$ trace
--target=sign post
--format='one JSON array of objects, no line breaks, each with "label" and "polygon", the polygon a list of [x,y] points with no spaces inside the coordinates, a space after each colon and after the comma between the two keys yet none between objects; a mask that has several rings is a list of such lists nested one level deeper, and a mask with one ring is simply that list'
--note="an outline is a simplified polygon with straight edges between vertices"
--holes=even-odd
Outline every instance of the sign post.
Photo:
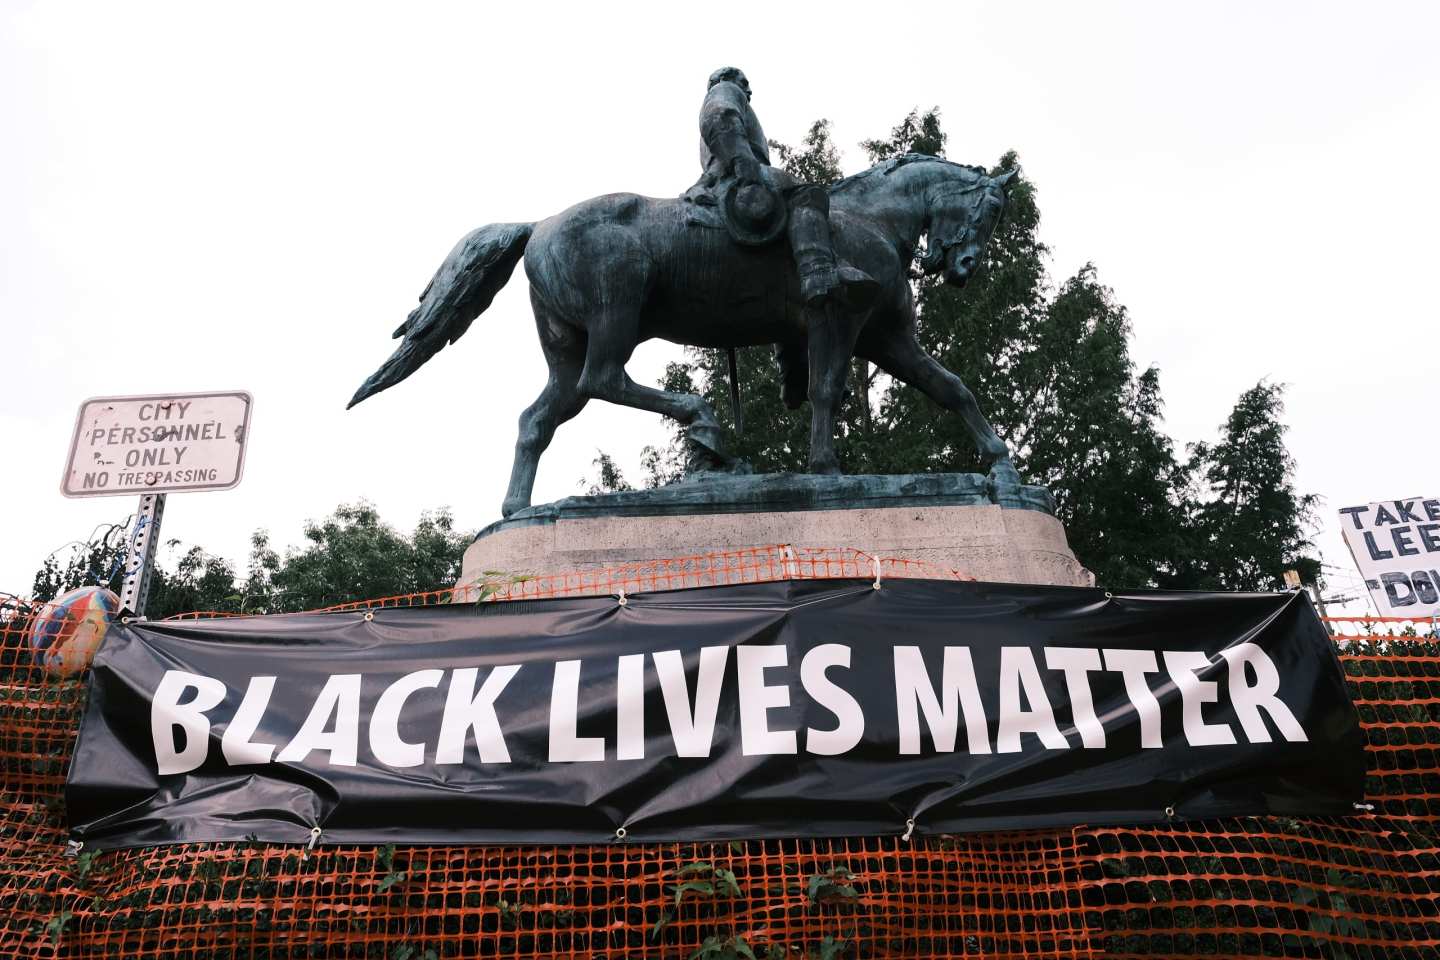
[{"label": "sign post", "polygon": [[150,589],[160,525],[165,506],[166,493],[142,495],[134,530],[129,542],[124,570],[124,577],[119,595],[121,609],[130,611],[135,617],[143,617]]},{"label": "sign post", "polygon": [[152,577],[167,493],[231,489],[239,483],[242,474],[253,399],[246,391],[92,398],[81,405],[60,490],[67,498],[140,494],[134,530],[129,541],[120,596],[121,609],[136,617],[143,617]]}]

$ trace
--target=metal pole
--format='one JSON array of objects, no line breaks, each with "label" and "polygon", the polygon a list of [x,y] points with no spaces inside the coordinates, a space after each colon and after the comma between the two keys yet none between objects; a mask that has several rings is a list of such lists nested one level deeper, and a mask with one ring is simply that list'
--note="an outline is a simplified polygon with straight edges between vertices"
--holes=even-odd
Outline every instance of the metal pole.
[{"label": "metal pole", "polygon": [[1312,594],[1318,613],[1328,633],[1332,627],[1326,619],[1328,615],[1319,583],[1310,585]]},{"label": "metal pole", "polygon": [[137,513],[135,531],[129,546],[120,596],[121,612],[137,618],[143,618],[150,589],[159,536],[159,530],[165,506],[166,494],[158,493],[142,495]]}]

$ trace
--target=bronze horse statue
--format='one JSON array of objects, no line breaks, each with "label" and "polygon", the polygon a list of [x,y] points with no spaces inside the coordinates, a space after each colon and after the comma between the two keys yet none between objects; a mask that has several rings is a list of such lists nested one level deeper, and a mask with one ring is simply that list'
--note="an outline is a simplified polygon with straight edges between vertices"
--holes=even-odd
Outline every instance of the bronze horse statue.
[{"label": "bronze horse statue", "polygon": [[519,419],[519,434],[503,516],[529,506],[538,462],[558,426],[576,416],[592,398],[664,414],[685,426],[693,470],[734,468],[724,451],[721,425],[704,398],[637,384],[624,368],[638,343],[654,338],[700,347],[777,346],[787,407],[812,401],[810,470],[820,474],[839,474],[833,432],[851,358],[858,355],[962,417],[995,482],[1019,483],[1008,452],[959,378],[924,352],[916,337],[916,315],[908,270],[922,235],[927,238],[921,268],[960,288],[968,281],[1003,213],[1012,170],[994,178],[979,169],[926,155],[909,154],[886,161],[830,187],[830,215],[837,258],[868,273],[880,286],[867,303],[831,303],[826,310],[802,309],[793,261],[783,245],[740,246],[704,208],[685,201],[616,194],[592,198],[539,223],[485,225],[461,239],[421,295],[419,305],[393,335],[404,340],[389,359],[358,389],[349,406],[406,378],[440,349],[460,337],[503,287],[523,254],[541,346],[549,367],[548,383]]}]

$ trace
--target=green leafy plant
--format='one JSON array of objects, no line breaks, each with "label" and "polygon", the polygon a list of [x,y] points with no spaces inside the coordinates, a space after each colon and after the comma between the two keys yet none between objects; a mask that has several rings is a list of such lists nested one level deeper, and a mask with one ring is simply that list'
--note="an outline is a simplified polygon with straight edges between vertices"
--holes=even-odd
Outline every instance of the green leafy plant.
[{"label": "green leafy plant", "polygon": [[404,882],[407,877],[407,872],[395,869],[394,861],[395,849],[395,844],[387,844],[378,850],[376,856],[376,864],[386,872],[377,886],[377,893],[383,894],[398,884]]},{"label": "green leafy plant", "polygon": [[750,960],[757,960],[755,953],[743,936],[737,935],[723,938],[713,935],[706,938],[700,947],[690,955],[690,960]]},{"label": "green leafy plant", "polygon": [[501,571],[487,570],[481,573],[481,579],[470,584],[466,589],[475,591],[473,603],[481,604],[511,587],[535,579],[534,575],[522,574],[513,574]]},{"label": "green leafy plant", "polygon": [[808,956],[812,960],[839,960],[844,954],[849,945],[847,940],[830,936],[826,936],[817,947],[810,950]]},{"label": "green leafy plant", "polygon": [[425,948],[422,953],[420,948],[407,944],[400,944],[392,954],[392,960],[438,960],[438,955],[433,948]]},{"label": "green leafy plant", "polygon": [[76,876],[79,883],[83,884],[94,868],[96,858],[100,855],[100,851],[87,851],[79,854],[76,859]]},{"label": "green leafy plant", "polygon": [[517,928],[524,909],[524,904],[518,901],[514,903],[500,897],[496,902],[496,906],[502,928],[509,930],[513,930]]},{"label": "green leafy plant", "polygon": [[[727,869],[714,866],[706,862],[693,862],[680,867],[674,875],[680,882],[671,886],[674,896],[674,904],[677,911],[685,894],[690,893],[707,898],[732,897],[740,895],[741,891],[734,873]],[[684,879],[689,876],[695,879]]]},{"label": "green leafy plant", "polygon": [[49,935],[52,945],[58,947],[64,931],[74,915],[72,911],[64,910],[52,917],[45,925],[45,931]]},{"label": "green leafy plant", "polygon": [[829,871],[813,875],[807,880],[806,893],[812,907],[817,907],[829,903],[852,903],[859,899],[859,892],[853,884],[857,877],[845,865],[834,865]]},{"label": "green leafy plant", "polygon": [[731,870],[702,861],[695,861],[683,865],[674,872],[676,882],[667,886],[673,896],[673,910],[662,909],[659,917],[650,932],[651,941],[657,941],[666,926],[675,919],[686,896],[703,901],[740,896],[742,892],[735,874]]}]

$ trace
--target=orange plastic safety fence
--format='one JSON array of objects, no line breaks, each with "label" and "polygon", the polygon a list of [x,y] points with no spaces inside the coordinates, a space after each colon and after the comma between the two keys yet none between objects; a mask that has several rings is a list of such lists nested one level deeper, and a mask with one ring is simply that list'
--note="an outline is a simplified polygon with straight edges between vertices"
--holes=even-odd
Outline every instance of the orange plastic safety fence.
[{"label": "orange plastic safety fence", "polygon": [[[84,697],[82,677],[47,673],[28,644],[38,609],[14,602],[0,607],[0,957],[280,958],[337,957],[395,960],[483,956],[699,956],[816,957],[1440,957],[1440,649],[1427,622],[1332,619],[1330,625],[1369,744],[1368,811],[1345,819],[1271,818],[940,837],[502,847],[323,847],[307,856],[300,848],[265,844],[203,844],[66,856],[62,787]],[[471,587],[351,606],[387,606],[642,591],[709,584],[877,575],[877,561],[859,552],[777,547],[531,579],[493,577]],[[879,577],[960,576],[925,564],[884,558]]]}]

